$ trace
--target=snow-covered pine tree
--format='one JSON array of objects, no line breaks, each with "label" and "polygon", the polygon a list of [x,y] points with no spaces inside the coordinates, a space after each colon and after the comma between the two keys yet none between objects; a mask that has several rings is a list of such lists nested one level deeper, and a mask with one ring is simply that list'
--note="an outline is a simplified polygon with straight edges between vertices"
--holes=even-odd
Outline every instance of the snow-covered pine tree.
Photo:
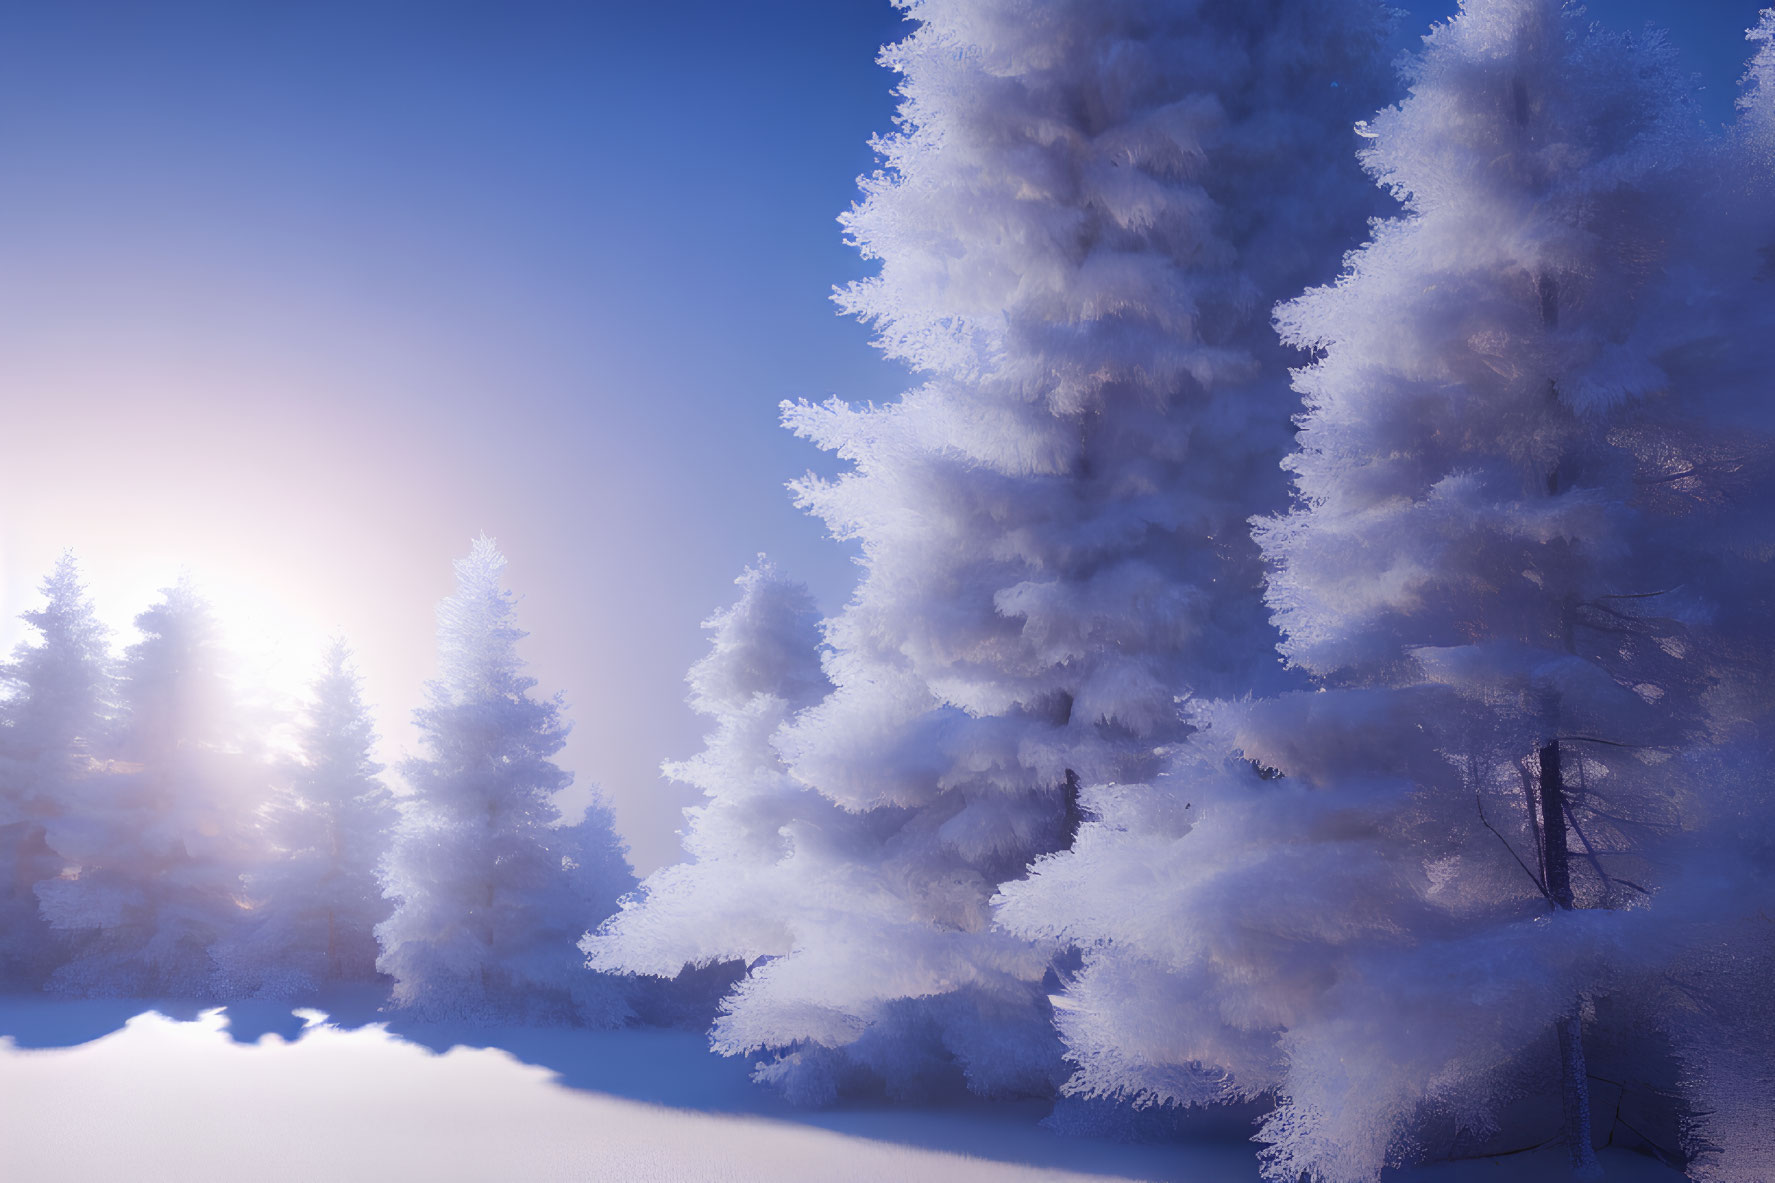
[{"label": "snow-covered pine tree", "polygon": [[[1688,186],[1708,154],[1665,43],[1610,35],[1556,0],[1468,0],[1410,68],[1411,98],[1368,125],[1367,166],[1407,207],[1349,259],[1345,278],[1285,306],[1279,320],[1287,339],[1322,355],[1297,377],[1308,402],[1293,469],[1301,504],[1259,529],[1287,657],[1325,682],[1325,691],[1208,707],[1161,781],[1091,789],[1079,844],[1004,892],[1000,920],[1017,933],[1078,941],[1090,951],[1060,1015],[1083,1092],[1179,1104],[1273,1092],[1280,1103],[1262,1129],[1268,1178],[1353,1183],[1417,1152],[1427,1123],[1451,1123],[1477,1139],[1496,1132],[1505,1100],[1525,1090],[1559,1095],[1576,1168],[1592,1169],[1582,1034],[1588,1004],[1643,1002],[1657,961],[1694,910],[1659,891],[1711,785],[1684,767],[1716,743],[1729,664],[1716,612],[1749,572],[1766,579],[1766,552],[1684,591],[1680,568],[1721,540],[1710,496],[1670,495],[1702,450],[1685,444],[1734,372],[1741,398],[1750,355],[1718,332],[1726,290],[1749,294],[1693,232],[1710,214]],[[1137,913],[1118,904],[1137,889],[1148,902]]]},{"label": "snow-covered pine tree", "polygon": [[560,699],[539,700],[515,645],[525,634],[516,627],[513,596],[501,586],[507,561],[484,535],[456,565],[457,591],[438,608],[439,676],[426,687],[426,705],[414,712],[424,755],[404,761],[400,770],[411,789],[385,873],[386,893],[397,902],[394,914],[375,929],[382,951],[377,967],[394,978],[394,1001],[425,1017],[617,1026],[630,1014],[622,981],[586,970],[576,942],[616,909],[618,896],[635,885],[606,810],[595,804],[580,827],[563,828],[554,798],[573,778],[551,761],[567,737]]},{"label": "snow-covered pine tree", "polygon": [[889,407],[788,406],[787,426],[853,465],[840,480],[800,482],[800,502],[862,548],[865,574],[852,602],[830,625],[832,694],[788,730],[779,744],[795,778],[872,821],[859,829],[821,931],[749,974],[715,1032],[721,1051],[785,1050],[761,1075],[809,1095],[829,1095],[833,1073],[862,1065],[903,1093],[962,1076],[977,1093],[1049,1092],[1063,1072],[1046,999],[1059,946],[993,931],[988,900],[1036,856],[1068,846],[1078,823],[1077,785],[1149,776],[1160,748],[1184,736],[1178,701],[1277,681],[1246,517],[1286,501],[1276,462],[1289,440],[1286,356],[1266,324],[1272,302],[1331,272],[1375,201],[1349,156],[1349,124],[1379,102],[1388,50],[1384,8],[1367,0],[1074,0],[1034,6],[1014,0],[901,0],[917,29],[882,56],[902,76],[899,130],[877,142],[888,168],[863,182],[864,200],[842,219],[853,241],[882,271],[840,294],[840,306],[874,324],[882,350],[930,377]]},{"label": "snow-covered pine tree", "polygon": [[585,946],[593,967],[672,978],[685,968],[784,955],[794,941],[793,917],[811,904],[797,875],[800,859],[793,831],[813,815],[842,812],[788,777],[771,740],[796,711],[817,702],[828,685],[818,665],[819,613],[804,586],[786,579],[762,557],[734,582],[743,590],[737,602],[706,619],[712,650],[689,670],[690,706],[716,723],[698,756],[662,766],[667,777],[702,790],[707,803],[686,810],[685,861],[654,872]]},{"label": "snow-covered pine tree", "polygon": [[819,701],[830,688],[819,662],[819,613],[809,592],[762,557],[738,578],[739,600],[706,620],[712,650],[688,671],[689,705],[716,724],[701,753],[688,760],[664,764],[666,776],[703,791],[705,804],[686,810],[685,861],[654,872],[585,947],[594,968],[671,977],[688,968],[734,962],[750,965],[786,955],[801,944],[826,938],[823,927],[840,909],[832,905],[849,894],[842,871],[856,831],[868,824],[789,776],[773,740],[796,713]]},{"label": "snow-covered pine tree", "polygon": [[[573,901],[593,901],[595,905],[588,910],[583,904],[573,904],[580,911],[582,930],[575,944],[581,949],[591,936],[590,931],[608,919],[615,906],[635,892],[636,880],[628,861],[628,847],[616,830],[614,815],[607,802],[600,796],[590,802],[578,823],[560,825],[556,831],[557,845],[568,873],[568,898]],[[593,915],[602,909],[604,916]]]},{"label": "snow-covered pine tree", "polygon": [[243,916],[242,876],[255,867],[261,850],[255,821],[270,779],[264,761],[244,750],[229,708],[231,691],[221,669],[211,608],[190,583],[182,579],[134,621],[142,639],[127,649],[120,694],[120,730],[104,772],[85,776],[61,813],[47,821],[48,841],[67,869],[36,885],[42,911],[53,927],[69,937],[69,953],[48,984],[55,991],[90,995],[207,997],[216,987],[209,949],[232,932]]},{"label": "snow-covered pine tree", "polygon": [[246,892],[253,909],[233,938],[212,952],[231,993],[283,997],[309,993],[329,983],[374,981],[378,948],[373,929],[393,912],[379,879],[379,864],[390,848],[397,811],[393,796],[378,777],[383,768],[372,759],[375,735],[346,642],[337,638],[328,648],[307,710],[297,759],[261,821],[270,852],[266,864],[247,878]]},{"label": "snow-covered pine tree", "polygon": [[46,843],[46,822],[65,811],[78,783],[91,774],[93,761],[103,754],[115,701],[108,631],[96,617],[72,554],[64,554],[41,585],[45,605],[21,616],[38,634],[37,643],[20,644],[11,661],[0,667],[0,825],[0,988],[35,988],[53,968],[55,949],[35,895],[36,882],[59,875],[64,863]]}]

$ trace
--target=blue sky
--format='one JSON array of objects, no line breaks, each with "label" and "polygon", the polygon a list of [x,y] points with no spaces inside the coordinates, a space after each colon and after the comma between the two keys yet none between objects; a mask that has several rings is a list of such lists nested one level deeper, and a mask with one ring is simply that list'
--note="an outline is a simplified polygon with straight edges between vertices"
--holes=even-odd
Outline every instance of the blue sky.
[{"label": "blue sky", "polygon": [[[849,555],[789,504],[782,482],[827,460],[774,426],[781,398],[891,399],[907,383],[827,301],[831,286],[865,273],[833,221],[872,162],[867,137],[890,126],[892,80],[872,59],[901,23],[885,0],[775,0],[751,4],[463,3],[0,3],[0,156],[8,163],[0,219],[0,610],[16,614],[61,546],[80,551],[108,615],[122,624],[184,564],[296,671],[313,635],[342,628],[359,648],[392,757],[410,743],[405,718],[430,667],[432,603],[449,589],[449,562],[483,529],[505,546],[542,686],[566,692],[578,730],[563,762],[610,794],[642,870],[670,857],[683,794],[657,780],[656,762],[692,751],[701,727],[681,702],[683,669],[704,650],[697,621],[731,597],[730,580],[756,551],[769,551],[836,609],[854,578]],[[1708,117],[1726,119],[1756,0],[1598,0],[1591,15],[1623,28],[1660,20],[1704,81]],[[1422,25],[1453,6],[1411,4]]]}]

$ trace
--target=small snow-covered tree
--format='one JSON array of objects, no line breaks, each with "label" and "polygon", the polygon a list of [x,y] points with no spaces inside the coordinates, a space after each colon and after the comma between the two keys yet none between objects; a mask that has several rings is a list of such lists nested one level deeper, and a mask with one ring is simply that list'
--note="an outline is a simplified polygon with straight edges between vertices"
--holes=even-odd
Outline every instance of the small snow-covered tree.
[{"label": "small snow-covered tree", "polygon": [[853,600],[829,625],[831,692],[778,740],[793,777],[867,819],[847,840],[821,927],[744,981],[716,1033],[724,1051],[784,1050],[762,1074],[813,1097],[831,1086],[798,1078],[863,1067],[903,1092],[961,1077],[978,1093],[1049,1092],[1063,1072],[1047,1003],[1058,946],[993,930],[988,900],[1034,858],[1073,841],[1079,784],[1150,776],[1160,748],[1185,736],[1179,700],[1278,681],[1246,518],[1286,500],[1276,463],[1289,442],[1286,356],[1266,324],[1272,302],[1331,272],[1373,201],[1346,149],[1351,121],[1377,104],[1387,48],[1384,8],[1365,2],[904,0],[917,29],[882,55],[902,75],[899,129],[876,144],[887,164],[843,223],[881,273],[840,293],[840,306],[874,324],[881,349],[930,377],[889,407],[789,406],[786,424],[853,466],[841,479],[799,483],[800,502],[862,548],[865,574]]},{"label": "small snow-covered tree", "polygon": [[[735,581],[742,590],[739,600],[706,620],[712,650],[689,671],[690,705],[716,724],[698,756],[663,765],[667,776],[702,790],[706,802],[686,811],[685,861],[656,871],[585,946],[594,967],[670,977],[684,970],[730,963],[760,967],[805,945],[841,941],[855,911],[871,904],[857,893],[878,890],[851,870],[850,861],[883,819],[851,813],[789,776],[774,742],[786,724],[830,689],[819,663],[819,614],[808,591],[761,558]],[[778,1002],[776,996],[754,997],[744,985],[724,1002],[713,1034],[716,1049],[738,1055],[752,1049],[728,1033]],[[793,1065],[818,1057],[828,1070],[801,1072],[785,1083],[793,1099],[812,1104],[832,1099],[843,1073],[814,1051],[794,1052]],[[840,1023],[846,983],[831,980],[820,987],[822,1005]]]},{"label": "small snow-covered tree", "polygon": [[[615,827],[614,814],[601,794],[588,804],[580,820],[557,828],[556,839],[568,877],[567,895],[580,917],[581,933],[577,944],[582,945],[589,937],[589,929],[597,928],[617,904],[635,891],[636,879],[628,861],[628,849]],[[583,901],[592,901],[589,909]]]},{"label": "small snow-covered tree", "polygon": [[39,635],[36,643],[20,644],[11,661],[0,667],[0,781],[0,984],[16,987],[39,985],[52,968],[55,951],[35,893],[36,883],[60,874],[63,860],[47,845],[45,824],[65,811],[78,783],[93,773],[92,763],[103,754],[114,703],[108,629],[97,619],[72,555],[64,555],[41,586],[45,604],[21,616]]},{"label": "small snow-covered tree", "polygon": [[104,771],[81,778],[77,795],[47,824],[48,840],[67,868],[35,888],[46,919],[69,938],[70,954],[51,977],[50,988],[75,994],[206,997],[216,988],[209,950],[239,925],[245,908],[240,878],[255,867],[260,851],[255,817],[268,789],[265,762],[245,749],[229,709],[231,691],[222,671],[210,607],[189,582],[182,580],[135,620],[141,639],[127,650],[120,690],[121,724]]},{"label": "small snow-covered tree", "polygon": [[1775,166],[1775,7],[1760,12],[1758,24],[1746,31],[1746,37],[1755,47],[1751,60],[1741,81],[1742,92],[1737,103],[1740,114],[1736,134],[1740,141],[1740,151],[1751,166],[1766,170]]},{"label": "small snow-covered tree", "polygon": [[[1689,188],[1710,160],[1670,51],[1658,36],[1617,37],[1557,0],[1467,0],[1410,67],[1411,97],[1368,124],[1367,166],[1407,207],[1348,260],[1346,276],[1280,310],[1285,338],[1321,354],[1296,380],[1307,401],[1294,470],[1299,506],[1259,527],[1285,654],[1325,689],[1207,707],[1159,780],[1092,788],[1080,842],[1002,893],[999,919],[1016,933],[1083,943],[1087,962],[1060,1012],[1081,1092],[1176,1104],[1273,1093],[1280,1103],[1261,1129],[1268,1178],[1372,1183],[1386,1164],[1418,1154],[1425,1125],[1443,1121],[1479,1138],[1495,1132],[1506,1100],[1526,1090],[1559,1094],[1575,1168],[1592,1171],[1583,1025],[1598,998],[1644,1012],[1677,931],[1696,920],[1681,851],[1718,788],[1703,774],[1723,733],[1759,712],[1720,694],[1737,676],[1721,612],[1767,572],[1768,548],[1721,546],[1744,492],[1718,458],[1724,402],[1767,401],[1757,346],[1722,333],[1753,269],[1706,243],[1717,207]],[[1119,906],[1136,889],[1150,902],[1138,911]]]},{"label": "small snow-covered tree", "polygon": [[706,803],[686,810],[685,861],[654,872],[585,946],[593,967],[670,977],[689,967],[780,956],[791,951],[799,916],[821,906],[809,898],[798,834],[819,818],[842,825],[843,812],[789,776],[771,741],[795,712],[817,702],[828,686],[819,666],[819,613],[805,587],[787,579],[762,557],[735,581],[742,590],[738,601],[703,622],[711,634],[711,650],[688,673],[691,707],[716,723],[701,753],[691,759],[663,765],[667,777],[702,790]]},{"label": "small snow-covered tree", "polygon": [[572,781],[552,760],[567,737],[559,699],[538,700],[515,645],[525,634],[516,627],[513,597],[500,585],[507,561],[484,535],[456,565],[457,592],[438,607],[439,677],[426,687],[426,704],[414,713],[425,754],[402,763],[401,772],[412,789],[385,872],[387,894],[397,902],[394,914],[375,929],[382,951],[377,967],[394,978],[394,1002],[426,1016],[615,1025],[630,1015],[621,981],[586,970],[576,944],[582,935],[616,909],[618,895],[634,886],[605,809],[595,804],[579,827],[562,828],[554,796]]},{"label": "small snow-covered tree", "polygon": [[397,812],[393,796],[378,777],[382,767],[371,758],[375,737],[346,642],[336,639],[326,651],[322,672],[315,682],[291,782],[277,792],[261,823],[271,853],[265,865],[247,878],[246,889],[252,910],[233,939],[213,953],[233,992],[279,996],[310,992],[326,983],[374,981],[378,949],[373,929],[393,911],[379,880],[379,864],[390,848]]}]

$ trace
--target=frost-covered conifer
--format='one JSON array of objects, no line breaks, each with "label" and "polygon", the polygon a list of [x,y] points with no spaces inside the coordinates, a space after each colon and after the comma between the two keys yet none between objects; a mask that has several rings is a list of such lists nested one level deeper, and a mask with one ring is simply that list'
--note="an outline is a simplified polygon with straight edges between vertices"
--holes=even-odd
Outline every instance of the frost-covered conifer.
[{"label": "frost-covered conifer", "polygon": [[1034,858],[1072,842],[1078,784],[1150,776],[1159,748],[1184,736],[1179,700],[1276,681],[1246,517],[1285,501],[1275,464],[1289,441],[1286,356],[1266,324],[1273,301],[1330,274],[1372,200],[1349,156],[1350,122],[1376,105],[1386,49],[1383,8],[1367,1],[904,0],[917,29],[882,58],[903,75],[899,129],[876,145],[887,163],[842,222],[880,274],[841,293],[840,306],[874,324],[882,350],[930,377],[889,407],[791,406],[787,425],[853,465],[840,480],[801,482],[800,502],[862,548],[866,573],[851,604],[830,624],[832,694],[788,729],[780,744],[794,777],[870,820],[850,843],[822,931],[750,973],[716,1032],[724,1050],[787,1049],[763,1075],[818,1096],[831,1087],[797,1078],[864,1066],[904,1092],[960,1074],[978,1093],[1048,1092],[1061,1073],[1044,982],[1059,946],[993,931],[988,900]]},{"label": "frost-covered conifer", "polygon": [[707,802],[686,812],[685,861],[656,871],[586,946],[593,967],[670,977],[689,967],[783,956],[796,944],[799,930],[824,912],[826,897],[818,878],[821,854],[831,835],[852,826],[843,811],[789,777],[771,741],[794,713],[818,701],[829,687],[819,666],[819,615],[810,594],[762,558],[735,581],[743,591],[737,602],[706,620],[713,648],[688,673],[691,706],[716,724],[697,757],[663,766],[668,777],[702,790]]},{"label": "frost-covered conifer", "polygon": [[70,955],[51,977],[50,988],[76,994],[205,997],[215,990],[209,949],[232,932],[244,913],[241,877],[255,867],[260,850],[254,816],[264,801],[267,773],[263,761],[243,751],[229,708],[230,688],[221,670],[210,607],[187,581],[163,590],[163,599],[135,619],[142,639],[128,649],[120,688],[121,726],[104,771],[85,776],[61,813],[47,822],[48,840],[67,869],[36,887],[44,916],[69,939]]},{"label": "frost-covered conifer", "polygon": [[1775,167],[1775,7],[1762,11],[1757,25],[1746,32],[1747,39],[1757,46],[1741,83],[1742,93],[1737,104],[1740,116],[1735,132],[1741,143],[1747,165],[1764,169]]},{"label": "frost-covered conifer", "polygon": [[581,931],[575,944],[580,947],[589,937],[589,930],[597,928],[623,899],[635,891],[636,879],[628,861],[628,847],[615,828],[614,815],[601,795],[589,803],[579,822],[557,827],[555,834],[557,846],[568,874],[567,898],[579,918]]},{"label": "frost-covered conifer", "polygon": [[51,969],[54,950],[33,889],[38,881],[59,875],[63,862],[46,843],[45,824],[65,811],[78,783],[92,772],[92,762],[102,754],[114,705],[108,631],[97,619],[72,555],[64,555],[41,585],[45,605],[22,615],[39,636],[36,643],[22,644],[0,671],[5,697],[0,702],[0,985],[15,987],[37,986]]},{"label": "frost-covered conifer", "polygon": [[1261,1129],[1268,1178],[1353,1183],[1420,1152],[1427,1127],[1452,1124],[1479,1140],[1496,1132],[1505,1101],[1526,1089],[1559,1097],[1578,1170],[1592,1169],[1583,1033],[1592,1002],[1643,1016],[1677,932],[1697,919],[1677,857],[1685,830],[1707,813],[1709,750],[1747,711],[1718,694],[1736,676],[1722,617],[1749,576],[1767,581],[1766,548],[1716,554],[1738,490],[1718,464],[1722,404],[1767,391],[1745,343],[1721,334],[1749,272],[1698,231],[1716,211],[1689,184],[1710,156],[1663,41],[1613,36],[1556,0],[1468,0],[1410,68],[1411,97],[1372,122],[1366,165],[1407,207],[1349,259],[1345,277],[1282,308],[1284,337],[1322,356],[1297,377],[1307,404],[1293,469],[1300,505],[1259,529],[1285,654],[1327,689],[1209,707],[1159,781],[1092,788],[1079,844],[1005,891],[999,918],[1015,932],[1081,942],[1089,951],[1060,1013],[1081,1092],[1176,1104],[1273,1093],[1280,1104]]},{"label": "frost-covered conifer", "polygon": [[382,767],[371,759],[375,738],[346,643],[336,639],[326,652],[322,672],[314,683],[298,760],[261,821],[270,852],[266,865],[248,877],[246,889],[252,909],[235,938],[213,952],[231,992],[290,997],[332,982],[374,981],[378,949],[373,929],[393,911],[379,880],[379,864],[389,850],[397,812],[393,797],[378,777]]},{"label": "frost-covered conifer", "polygon": [[427,686],[427,704],[415,712],[424,754],[400,767],[412,790],[385,873],[387,894],[397,902],[394,914],[375,929],[382,951],[377,967],[394,978],[394,1002],[426,1016],[615,1025],[630,1014],[621,981],[586,970],[576,942],[615,909],[618,896],[634,886],[605,809],[595,804],[579,827],[562,827],[554,796],[573,779],[551,761],[567,736],[559,700],[538,700],[515,647],[520,638],[512,595],[500,586],[507,562],[490,539],[482,536],[456,565],[457,591],[438,606],[439,677]]}]

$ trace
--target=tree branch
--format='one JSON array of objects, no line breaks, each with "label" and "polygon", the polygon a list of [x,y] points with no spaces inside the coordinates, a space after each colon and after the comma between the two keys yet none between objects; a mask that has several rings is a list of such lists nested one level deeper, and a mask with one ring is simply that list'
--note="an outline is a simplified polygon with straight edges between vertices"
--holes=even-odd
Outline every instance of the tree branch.
[{"label": "tree branch", "polygon": [[1635,744],[1584,735],[1561,735],[1556,738],[1561,742],[1584,742],[1631,750],[1650,750],[1658,748],[1660,745]]},{"label": "tree branch", "polygon": [[1569,803],[1565,805],[1564,812],[1567,823],[1578,836],[1583,846],[1587,861],[1606,886],[1614,882],[1601,866],[1597,853],[1584,831],[1578,824]]},{"label": "tree branch", "polygon": [[1484,813],[1482,794],[1476,791],[1475,798],[1480,820],[1500,841],[1547,901],[1551,907],[1556,906],[1552,896],[1542,882],[1519,856],[1506,837],[1491,824]]}]

